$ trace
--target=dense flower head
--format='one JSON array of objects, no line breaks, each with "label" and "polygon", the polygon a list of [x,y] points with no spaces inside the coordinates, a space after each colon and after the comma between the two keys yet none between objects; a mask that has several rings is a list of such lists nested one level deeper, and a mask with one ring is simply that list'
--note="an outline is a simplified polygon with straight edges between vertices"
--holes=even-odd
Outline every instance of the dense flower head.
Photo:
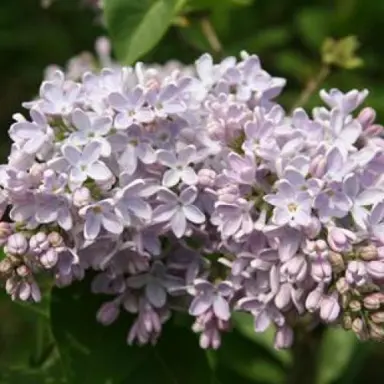
[{"label": "dense flower head", "polygon": [[258,57],[242,52],[240,61],[231,56],[216,64],[209,54],[204,54],[191,66],[186,67],[173,62],[160,67],[140,64],[123,68],[110,60],[106,41],[99,41],[100,55],[110,65],[98,72],[88,68],[49,71],[36,99],[23,105],[29,110],[27,118],[18,113],[8,132],[13,142],[7,164],[2,165],[0,175],[2,213],[8,208],[11,222],[0,222],[0,239],[6,254],[0,265],[7,292],[15,299],[39,301],[41,296],[35,277],[40,273],[50,273],[57,285],[64,286],[84,277],[88,269],[96,272],[91,291],[110,295],[111,299],[100,308],[96,318],[105,325],[113,324],[122,310],[134,314],[135,320],[127,337],[128,343],[155,343],[161,335],[162,325],[178,310],[184,310],[195,318],[193,330],[199,333],[202,348],[219,348],[222,333],[230,329],[232,316],[237,311],[249,312],[254,319],[255,331],[261,332],[272,326],[276,328],[275,347],[284,349],[292,344],[294,327],[304,316],[314,323],[340,324],[356,333],[360,339],[384,339],[384,151],[381,126],[375,123],[375,112],[368,107],[355,114],[369,92],[355,90],[345,93],[335,89],[319,92],[325,104],[310,113],[299,107],[289,114],[275,100],[285,85],[285,80],[270,75],[262,68]]}]

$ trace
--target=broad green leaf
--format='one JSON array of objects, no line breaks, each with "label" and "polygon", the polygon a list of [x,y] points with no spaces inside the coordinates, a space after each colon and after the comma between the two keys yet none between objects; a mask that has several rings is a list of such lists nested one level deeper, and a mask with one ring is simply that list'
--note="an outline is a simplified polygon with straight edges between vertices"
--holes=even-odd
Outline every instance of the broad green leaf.
[{"label": "broad green leaf", "polygon": [[236,313],[234,317],[234,325],[237,330],[243,335],[257,344],[268,350],[271,355],[279,361],[280,361],[282,365],[287,366],[292,362],[292,357],[289,351],[283,350],[280,351],[275,349],[273,346],[274,340],[274,333],[272,328],[270,328],[266,331],[262,333],[255,333],[254,328],[252,317],[248,314],[244,313]]},{"label": "broad green leaf", "polygon": [[183,6],[185,2],[184,0],[107,0],[104,5],[105,19],[110,36],[118,58],[122,64],[132,65],[136,60],[156,46],[164,35]]},{"label": "broad green leaf", "polygon": [[355,352],[359,342],[354,334],[339,328],[328,328],[324,334],[318,359],[319,360],[317,384],[330,384],[337,379],[343,374]]},{"label": "broad green leaf", "polygon": [[188,328],[176,325],[171,319],[165,326],[161,338],[156,346],[141,347],[129,346],[125,343],[132,318],[122,313],[117,322],[108,327],[98,324],[95,317],[96,312],[101,302],[107,298],[94,295],[89,292],[89,285],[83,282],[64,289],[54,289],[52,294],[51,317],[52,330],[61,355],[68,380],[71,384],[142,384],[146,383],[173,384],[189,384],[202,383],[209,379],[212,373],[205,352],[199,347],[196,335]]},{"label": "broad green leaf", "polygon": [[284,382],[285,370],[284,366],[271,354],[269,350],[262,345],[255,342],[246,337],[235,328],[227,334],[223,334],[223,341],[221,347],[216,353],[215,359],[217,375],[218,378],[222,377],[221,367],[225,367],[225,369],[237,375],[246,382],[250,381],[256,383],[280,384]]}]

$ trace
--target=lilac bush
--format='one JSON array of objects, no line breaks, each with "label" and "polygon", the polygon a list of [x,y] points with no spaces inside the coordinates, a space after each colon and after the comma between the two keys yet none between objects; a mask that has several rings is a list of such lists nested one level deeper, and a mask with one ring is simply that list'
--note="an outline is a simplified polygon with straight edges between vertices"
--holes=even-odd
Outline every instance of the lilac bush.
[{"label": "lilac bush", "polygon": [[255,332],[262,332],[271,326],[276,330],[275,348],[289,348],[293,343],[295,326],[305,321],[310,327],[319,323],[336,324],[354,332],[360,339],[384,340],[384,144],[381,125],[375,123],[375,111],[367,106],[356,113],[368,94],[368,90],[343,92],[335,89],[319,92],[325,105],[314,108],[310,115],[300,107],[288,114],[275,100],[285,85],[285,79],[271,76],[263,69],[257,56],[242,52],[240,61],[231,56],[216,64],[209,54],[204,54],[191,67],[172,62],[163,66],[138,64],[133,67],[121,67],[110,59],[108,41],[98,40],[98,53],[105,68],[99,71],[77,58],[65,72],[51,67],[36,99],[25,103],[29,118],[17,113],[8,133],[13,142],[7,164],[1,165],[1,213],[9,212],[10,222],[0,222],[0,238],[6,257],[0,262],[0,270],[8,293],[14,300],[39,301],[41,297],[38,283],[40,275],[49,274],[57,286],[65,286],[93,271],[92,292],[110,295],[110,300],[102,305],[95,317],[104,325],[111,325],[123,310],[134,315],[135,320],[127,336],[128,343],[155,343],[161,335],[162,325],[177,311],[188,312],[194,319],[192,330],[200,335],[201,348],[219,348],[222,333],[230,330],[232,315],[237,312],[248,312],[254,319]]}]

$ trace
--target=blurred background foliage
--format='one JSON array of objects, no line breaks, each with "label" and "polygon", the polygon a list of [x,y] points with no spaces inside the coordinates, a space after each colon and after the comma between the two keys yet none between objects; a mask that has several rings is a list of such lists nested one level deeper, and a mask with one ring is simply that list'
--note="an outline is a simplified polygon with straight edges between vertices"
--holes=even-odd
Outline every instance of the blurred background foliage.
[{"label": "blurred background foliage", "polygon": [[[322,66],[321,49],[326,38],[341,38],[355,35],[360,43],[358,54],[364,64],[352,70],[334,68],[324,82],[323,87],[336,87],[343,90],[367,88],[371,92],[367,102],[376,109],[380,120],[384,119],[384,81],[382,40],[384,35],[384,1],[337,0],[191,0],[187,2],[186,13],[176,18],[161,42],[141,59],[145,61],[162,63],[171,58],[190,64],[202,52],[212,50],[203,33],[201,21],[208,18],[219,38],[223,51],[215,55],[237,55],[242,49],[259,55],[265,69],[275,76],[282,76],[288,79],[287,89],[280,101],[288,108],[292,107],[310,80],[317,76]],[[64,65],[69,58],[84,51],[92,51],[97,37],[106,33],[96,12],[78,0],[59,0],[46,10],[41,7],[41,0],[0,0],[0,127],[1,137],[0,154],[5,161],[9,147],[7,132],[13,113],[21,111],[20,102],[31,99],[37,91],[45,68],[50,64]],[[48,325],[49,311],[46,302],[34,307],[12,303],[6,296],[0,296],[0,384],[64,383],[61,364]],[[283,373],[291,363],[292,357],[290,353],[276,352],[271,349],[272,341],[270,335],[255,336],[248,319],[237,318],[235,322],[235,331],[224,339],[224,348],[210,357],[211,362],[218,367],[218,377],[211,383],[281,383],[285,381]],[[381,383],[384,375],[384,345],[356,343],[352,335],[331,329],[324,334],[322,347],[317,351],[320,370],[318,384]],[[70,322],[82,321],[70,316],[71,307],[63,315]],[[315,94],[306,105],[310,107],[319,102]],[[129,381],[110,381],[109,384],[122,384]]]}]

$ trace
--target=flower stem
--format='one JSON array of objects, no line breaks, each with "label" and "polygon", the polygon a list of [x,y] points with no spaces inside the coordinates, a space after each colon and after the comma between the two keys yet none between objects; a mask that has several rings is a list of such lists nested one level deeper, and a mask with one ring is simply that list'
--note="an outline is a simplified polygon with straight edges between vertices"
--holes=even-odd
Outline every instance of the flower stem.
[{"label": "flower stem", "polygon": [[299,96],[292,109],[293,110],[298,107],[302,107],[307,104],[307,103],[311,97],[317,90],[321,84],[328,76],[330,72],[330,66],[324,63],[317,75],[313,77],[308,81],[306,86],[303,90]]},{"label": "flower stem", "polygon": [[204,35],[212,49],[212,51],[216,54],[222,55],[223,49],[222,45],[212,24],[209,19],[210,18],[204,17],[201,20],[201,28]]},{"label": "flower stem", "polygon": [[292,348],[293,360],[293,364],[291,369],[287,376],[287,384],[316,384],[317,376],[319,354],[321,347],[322,337],[324,333],[324,326],[318,326],[310,332],[306,331],[296,333],[294,344]]}]

